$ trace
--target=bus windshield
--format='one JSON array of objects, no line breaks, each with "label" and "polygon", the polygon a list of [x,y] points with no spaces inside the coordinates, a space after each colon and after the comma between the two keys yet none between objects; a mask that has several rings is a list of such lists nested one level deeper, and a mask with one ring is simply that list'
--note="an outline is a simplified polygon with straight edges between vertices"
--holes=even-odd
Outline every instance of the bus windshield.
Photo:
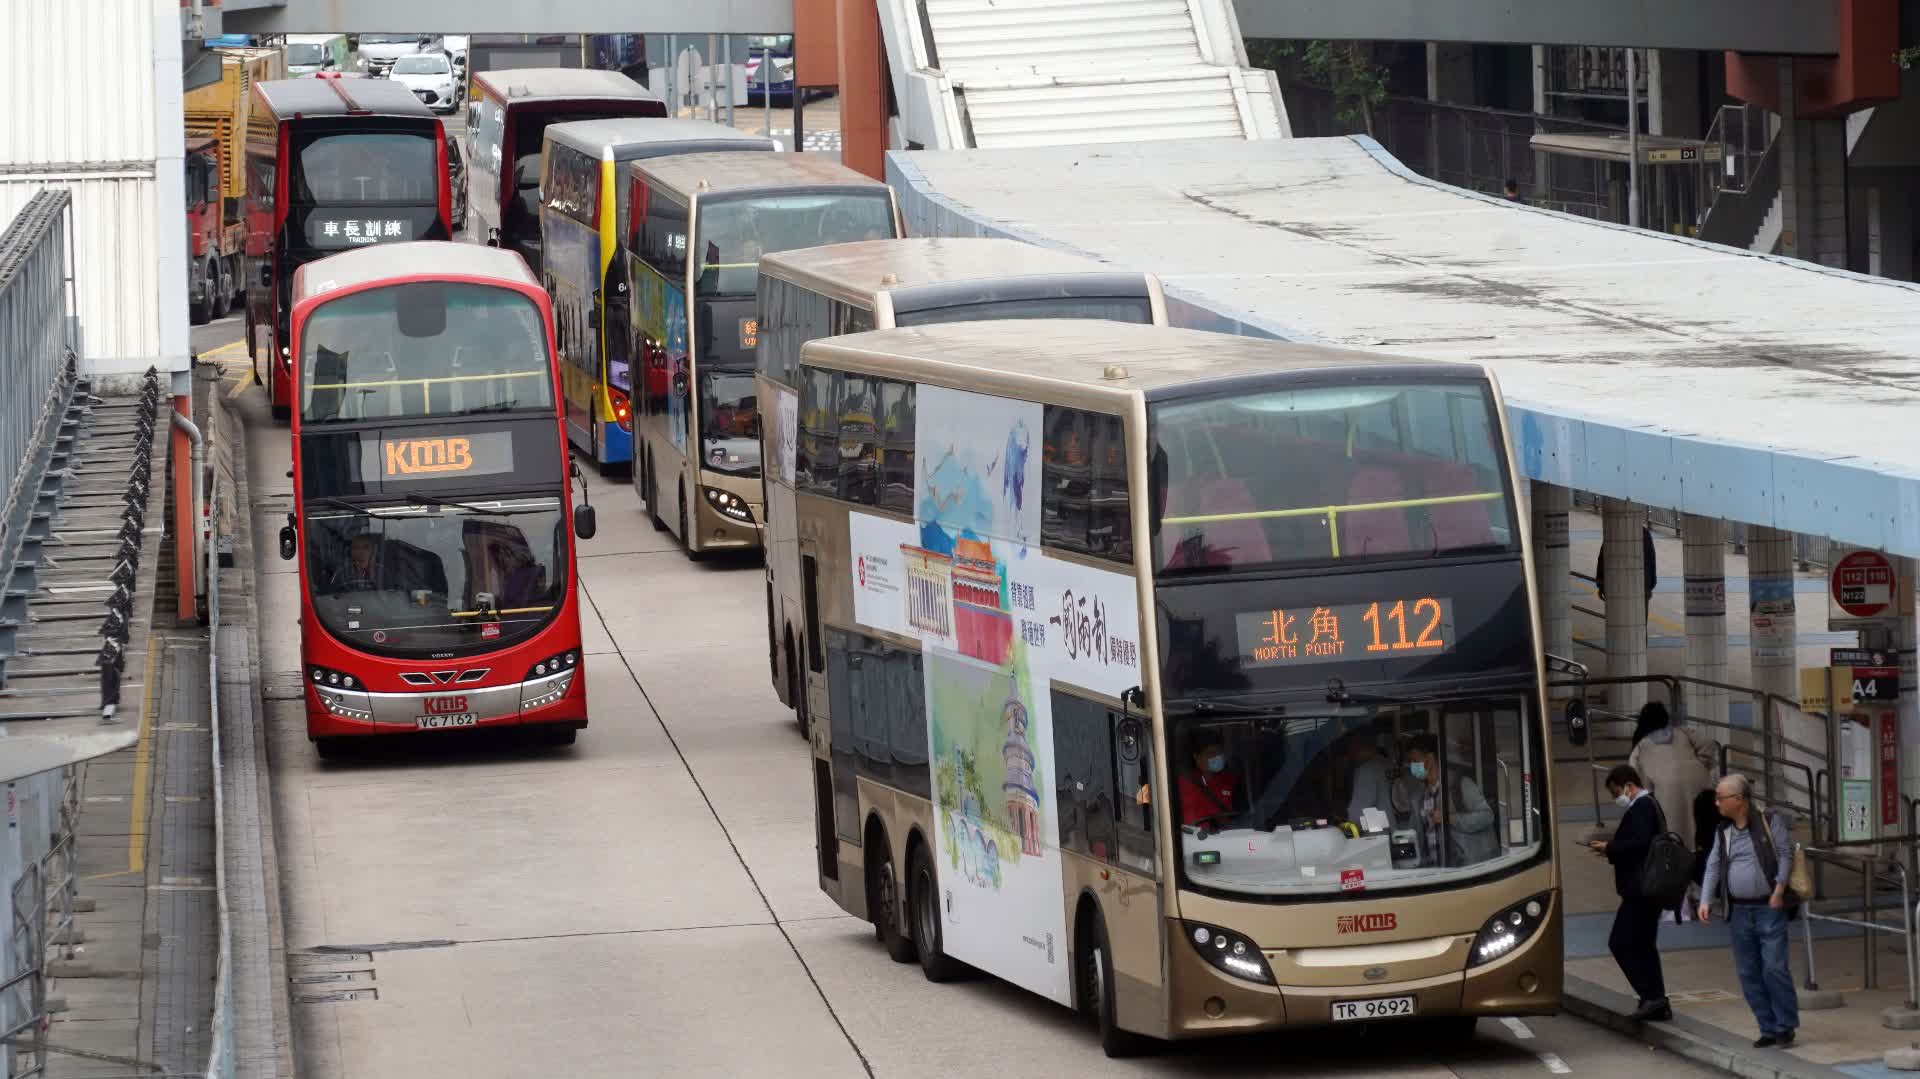
[{"label": "bus windshield", "polygon": [[738,370],[715,370],[702,367],[699,374],[701,390],[700,411],[701,441],[701,465],[712,470],[748,477],[757,476],[760,463],[760,439],[754,371],[750,368]]},{"label": "bus windshield", "polygon": [[1516,542],[1493,406],[1485,383],[1459,382],[1408,385],[1351,383],[1164,402],[1151,406],[1155,568],[1165,572],[1215,571],[1278,563],[1440,554],[1478,549],[1510,550]]},{"label": "bus windshield", "polygon": [[356,204],[395,204],[434,205],[438,200],[437,125],[424,124],[413,130],[322,130],[297,133],[292,141],[291,199],[302,205]]},{"label": "bus windshield", "polygon": [[312,606],[328,632],[348,645],[374,654],[446,656],[498,649],[530,636],[547,623],[564,603],[569,549],[562,503],[555,497],[527,497],[475,504],[384,505],[351,512],[340,502],[307,507],[305,547]]},{"label": "bus windshield", "polygon": [[521,293],[486,285],[424,281],[377,287],[328,301],[313,311],[302,327],[301,417],[304,424],[345,423],[422,416],[456,416],[553,409],[554,396],[547,344],[538,307]]},{"label": "bus windshield", "polygon": [[1184,870],[1196,885],[1238,893],[1276,895],[1406,887],[1476,876],[1530,859],[1542,844],[1541,748],[1520,696],[1414,704],[1289,706],[1268,718],[1236,718],[1225,723],[1184,719],[1173,724],[1170,764],[1176,779],[1175,814]]},{"label": "bus windshield", "polygon": [[701,297],[752,296],[756,293],[758,261],[764,254],[861,240],[893,238],[894,226],[891,204],[884,190],[858,193],[825,192],[751,196],[725,200],[700,200],[697,242],[696,294]]},{"label": "bus windshield", "polygon": [[895,326],[906,327],[955,322],[1024,319],[1098,319],[1143,324],[1151,324],[1152,314],[1149,300],[1144,297],[1075,297],[1007,300],[924,309],[895,313]]}]

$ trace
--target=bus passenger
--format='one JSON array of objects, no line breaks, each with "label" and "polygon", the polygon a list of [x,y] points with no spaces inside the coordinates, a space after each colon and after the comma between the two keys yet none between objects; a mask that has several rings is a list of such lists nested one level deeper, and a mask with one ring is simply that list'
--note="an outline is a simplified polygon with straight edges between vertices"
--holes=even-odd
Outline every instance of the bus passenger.
[{"label": "bus passenger", "polygon": [[[1492,857],[1494,815],[1479,786],[1467,774],[1466,766],[1452,762],[1448,768],[1447,792],[1442,793],[1439,742],[1433,734],[1423,732],[1412,737],[1406,755],[1409,774],[1421,784],[1421,798],[1415,818],[1418,828],[1420,865],[1433,867],[1471,865]],[[1441,851],[1443,833],[1446,838],[1445,851]]]},{"label": "bus passenger", "polygon": [[1391,795],[1387,760],[1381,756],[1371,731],[1363,730],[1348,735],[1347,758],[1351,766],[1351,792],[1346,811],[1346,820],[1360,825],[1366,808],[1373,808],[1391,817]]},{"label": "bus passenger", "polygon": [[1226,771],[1227,760],[1222,738],[1216,730],[1202,729],[1194,734],[1191,743],[1192,767],[1180,775],[1178,783],[1182,822],[1195,826],[1210,819],[1222,819],[1232,815],[1239,780]]}]

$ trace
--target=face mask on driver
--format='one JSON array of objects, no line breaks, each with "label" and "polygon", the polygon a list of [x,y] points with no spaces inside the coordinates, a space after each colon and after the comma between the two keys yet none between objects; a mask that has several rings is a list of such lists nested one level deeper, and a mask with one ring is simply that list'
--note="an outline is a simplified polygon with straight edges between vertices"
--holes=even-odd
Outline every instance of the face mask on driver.
[{"label": "face mask on driver", "polygon": [[1208,757],[1205,762],[1206,770],[1211,773],[1218,773],[1223,771],[1226,765],[1226,760],[1223,754],[1216,753]]},{"label": "face mask on driver", "polygon": [[1409,772],[1412,777],[1417,780],[1424,780],[1427,776],[1427,767],[1424,761],[1413,761],[1409,763]]}]

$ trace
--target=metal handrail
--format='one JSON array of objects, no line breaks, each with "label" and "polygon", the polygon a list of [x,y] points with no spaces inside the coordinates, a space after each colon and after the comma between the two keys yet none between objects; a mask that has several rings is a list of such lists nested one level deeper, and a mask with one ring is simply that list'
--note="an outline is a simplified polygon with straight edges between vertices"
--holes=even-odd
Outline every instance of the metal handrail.
[{"label": "metal handrail", "polygon": [[[1801,847],[1802,852],[1812,861],[1862,873],[1861,917],[1856,919],[1814,912],[1812,897],[1802,900],[1803,937],[1807,958],[1806,989],[1818,990],[1812,922],[1818,921],[1855,926],[1861,929],[1864,948],[1864,988],[1878,988],[1878,964],[1871,935],[1876,932],[1896,934],[1904,939],[1907,982],[1905,1008],[1916,1008],[1916,987],[1920,987],[1920,958],[1915,949],[1915,917],[1910,876],[1907,866],[1896,859],[1885,858],[1869,850],[1856,854],[1836,849]],[[1881,923],[1874,916],[1873,898],[1878,877],[1874,867],[1882,862],[1898,873],[1901,893],[1901,924],[1897,927]]]},{"label": "metal handrail", "polygon": [[[217,959],[213,1013],[211,1017],[208,1057],[205,1072],[207,1079],[231,1079],[235,1072],[235,1051],[233,1023],[234,1000],[229,868],[226,851],[227,831],[222,729],[223,718],[220,703],[219,639],[222,622],[219,583],[218,544],[208,542],[204,549],[208,636],[208,657],[214,833],[215,891],[217,906]],[[218,483],[207,484],[207,521],[218,520]]]}]

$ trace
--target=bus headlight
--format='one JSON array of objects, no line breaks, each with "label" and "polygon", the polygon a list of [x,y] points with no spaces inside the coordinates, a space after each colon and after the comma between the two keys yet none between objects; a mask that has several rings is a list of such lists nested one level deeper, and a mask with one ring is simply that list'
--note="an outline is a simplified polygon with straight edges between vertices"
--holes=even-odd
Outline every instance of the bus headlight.
[{"label": "bus headlight", "polygon": [[1236,933],[1213,926],[1194,922],[1183,922],[1184,933],[1194,949],[1214,967],[1237,978],[1268,985],[1273,984],[1273,977],[1263,955],[1257,945]]},{"label": "bus headlight", "polygon": [[532,666],[523,681],[521,706],[523,710],[542,707],[552,704],[563,698],[570,689],[581,666],[581,653],[577,647],[547,658]]},{"label": "bus headlight", "polygon": [[373,718],[371,701],[362,682],[352,675],[325,667],[314,666],[309,669],[308,675],[323,706],[330,715],[344,719],[361,722],[371,722]]},{"label": "bus headlight", "polygon": [[1468,969],[1494,961],[1510,953],[1531,937],[1544,922],[1545,915],[1551,907],[1552,893],[1542,893],[1498,913],[1481,929],[1474,942],[1467,963]]},{"label": "bus headlight", "polygon": [[753,523],[753,516],[747,502],[736,495],[718,488],[704,487],[703,491],[708,502],[716,511],[729,518],[744,523]]}]

